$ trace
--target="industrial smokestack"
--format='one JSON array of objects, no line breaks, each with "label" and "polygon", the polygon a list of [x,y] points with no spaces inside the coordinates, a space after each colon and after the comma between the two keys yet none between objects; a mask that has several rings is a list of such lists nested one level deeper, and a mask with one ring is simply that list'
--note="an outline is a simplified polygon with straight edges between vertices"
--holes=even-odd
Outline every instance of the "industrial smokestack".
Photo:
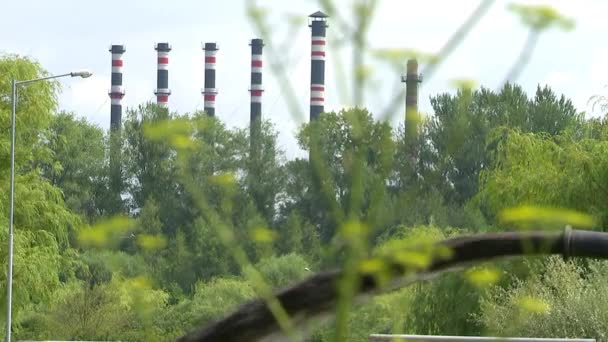
[{"label": "industrial smokestack", "polygon": [[407,63],[407,69],[406,76],[402,78],[402,82],[406,83],[406,129],[409,129],[408,126],[411,126],[413,116],[417,115],[418,111],[418,89],[419,83],[422,81],[422,77],[418,74],[418,63],[416,59],[410,59]]},{"label": "industrial smokestack", "polygon": [[250,95],[250,145],[249,186],[250,192],[258,208],[261,212],[265,212],[263,192],[259,185],[259,178],[262,173],[262,165],[261,161],[262,145],[261,137],[262,125],[262,96],[263,92],[262,81],[262,72],[263,62],[262,53],[264,44],[262,39],[252,39],[250,44],[251,48],[251,70]]},{"label": "industrial smokestack", "polygon": [[111,214],[116,214],[120,212],[122,207],[121,202],[122,181],[121,162],[121,141],[122,101],[125,93],[123,87],[123,61],[122,57],[126,50],[124,45],[111,45],[109,51],[111,54],[111,87],[108,94],[111,100],[110,137],[110,187],[112,199],[109,204],[108,208]]},{"label": "industrial smokestack", "polygon": [[111,77],[111,88],[109,94],[111,101],[111,115],[110,126],[112,130],[120,129],[122,116],[122,100],[125,93],[123,87],[123,75],[122,71],[123,65],[122,55],[126,52],[124,45],[112,45],[109,50],[111,54],[111,68],[112,72]]},{"label": "industrial smokestack", "polygon": [[157,98],[157,103],[159,106],[166,107],[168,106],[168,100],[171,93],[168,82],[168,76],[169,54],[171,47],[169,43],[159,43],[155,45],[155,49],[157,52],[157,87],[154,93]]},{"label": "industrial smokestack", "polygon": [[310,100],[310,121],[314,120],[324,111],[325,95],[325,61],[326,41],[327,15],[322,12],[318,11],[309,16],[309,27],[311,27],[311,77]]},{"label": "industrial smokestack", "polygon": [[202,93],[204,97],[204,109],[208,116],[215,116],[215,102],[217,93],[216,84],[216,56],[218,48],[216,43],[205,43],[203,49],[205,52],[205,62],[204,85],[204,89]]},{"label": "industrial smokestack", "polygon": [[262,68],[263,64],[262,57],[262,53],[264,44],[262,39],[252,39],[250,44],[251,48],[251,80],[250,93],[251,97],[250,110],[250,124],[252,128],[261,121],[262,101],[262,95],[263,91],[262,82]]},{"label": "industrial smokestack", "polygon": [[260,174],[258,166],[260,147],[259,149],[262,115],[262,95],[263,91],[262,82],[262,68],[263,64],[262,59],[262,53],[264,44],[262,39],[252,39],[250,44],[251,48],[251,77],[250,94],[251,98],[250,103],[250,153],[252,165],[250,171],[252,175],[252,179],[257,179],[256,175]]},{"label": "industrial smokestack", "polygon": [[402,82],[406,83],[406,109],[404,130],[409,164],[412,170],[417,170],[417,164],[419,160],[420,147],[418,141],[419,133],[420,117],[418,111],[418,88],[422,78],[418,73],[418,64],[416,59],[410,59],[407,63],[406,75],[402,77]]}]

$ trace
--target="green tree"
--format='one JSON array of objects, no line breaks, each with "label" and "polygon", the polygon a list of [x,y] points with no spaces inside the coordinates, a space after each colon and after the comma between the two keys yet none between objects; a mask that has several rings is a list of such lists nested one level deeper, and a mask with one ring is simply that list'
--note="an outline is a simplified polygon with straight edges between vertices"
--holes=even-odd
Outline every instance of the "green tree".
[{"label": "green tree", "polygon": [[167,331],[168,335],[174,339],[184,333],[202,324],[210,322],[233,309],[244,302],[255,297],[255,293],[252,287],[245,281],[237,279],[218,278],[207,282],[201,282],[197,283],[192,299],[185,300],[168,310],[162,317],[163,330]]},{"label": "green tree", "polygon": [[149,124],[160,123],[171,119],[174,115],[165,108],[159,107],[153,104],[147,104],[128,111],[124,125],[125,149],[124,153],[126,161],[125,169],[128,186],[128,191],[131,197],[131,210],[138,210],[144,207],[147,199],[151,197],[163,199],[163,204],[159,212],[159,217],[163,225],[163,233],[173,237],[177,229],[185,220],[180,194],[184,193],[179,184],[177,177],[177,166],[175,161],[176,153],[169,143],[149,139],[144,131],[144,127]]},{"label": "green tree", "polygon": [[437,176],[422,176],[443,180],[439,188],[449,202],[462,206],[477,193],[479,186],[479,179],[481,171],[491,167],[488,155],[495,147],[488,143],[491,132],[498,127],[506,127],[515,128],[525,132],[557,135],[575,126],[580,126],[580,115],[569,100],[562,95],[560,99],[547,87],[537,89],[534,99],[529,99],[521,87],[516,85],[506,84],[497,94],[485,88],[473,91],[469,89],[459,90],[456,95],[443,94],[430,98],[435,114],[426,127],[426,140],[430,141],[431,147],[435,152],[427,162],[433,165],[432,172]]},{"label": "green tree", "polygon": [[481,303],[482,312],[477,316],[478,321],[484,325],[488,333],[504,336],[558,338],[594,338],[599,341],[608,338],[608,330],[605,323],[608,318],[606,312],[608,301],[604,294],[606,281],[606,265],[602,262],[593,261],[586,267],[577,262],[566,262],[557,258],[550,258],[541,269],[537,268],[527,279],[520,279],[507,288],[495,288]]},{"label": "green tree", "polygon": [[[17,108],[16,158],[14,235],[13,286],[13,320],[18,328],[20,321],[20,313],[29,305],[48,300],[54,291],[60,284],[60,277],[72,272],[68,270],[61,270],[62,265],[71,265],[72,252],[69,242],[80,222],[80,218],[70,212],[64,203],[61,191],[42,176],[38,166],[41,162],[53,164],[53,156],[45,141],[56,105],[57,82],[39,82],[20,87]],[[11,55],[1,55],[0,60],[0,127],[10,128],[10,86],[12,78],[26,80],[49,75],[38,63],[28,58]],[[7,265],[7,231],[8,215],[10,136],[6,134],[0,137],[0,263]],[[7,284],[6,273],[0,274],[0,291],[5,293]]]},{"label": "green tree", "polygon": [[27,323],[29,329],[17,334],[18,338],[31,338],[44,339],[53,338],[86,340],[115,339],[124,338],[142,340],[161,340],[159,335],[163,333],[150,326],[153,321],[152,317],[159,315],[164,309],[167,297],[164,292],[143,286],[139,280],[132,280],[116,277],[110,282],[91,287],[86,284],[75,282],[65,284],[55,292],[53,298],[48,305],[41,307],[39,312],[31,314]]},{"label": "green tree", "polygon": [[265,258],[255,265],[256,269],[261,273],[265,281],[272,287],[276,289],[282,288],[295,282],[303,279],[304,277],[312,272],[308,263],[303,256],[293,253],[282,255],[283,256]]},{"label": "green tree", "polygon": [[296,253],[307,256],[307,260],[314,264],[320,260],[321,254],[321,242],[319,238],[318,233],[314,226],[302,217],[298,212],[294,210],[284,220],[277,223],[279,230],[279,237],[277,243],[277,249],[281,254]]},{"label": "green tree", "polygon": [[257,136],[254,129],[249,138],[251,146],[247,155],[248,163],[246,182],[245,186],[248,192],[256,206],[258,211],[268,223],[275,221],[275,212],[280,196],[284,190],[286,176],[282,166],[285,162],[284,152],[277,145],[277,138],[278,134],[271,123],[267,121],[261,124]]},{"label": "green tree", "polygon": [[43,175],[50,180],[52,184],[58,187],[62,190],[66,204],[71,210],[84,216],[91,220],[101,216],[105,213],[104,209],[105,189],[107,185],[107,169],[106,164],[104,135],[101,129],[89,123],[84,119],[78,119],[71,113],[63,112],[53,116],[48,132],[47,145],[52,153],[53,162],[40,165]]},{"label": "green tree", "polygon": [[495,133],[496,151],[492,157],[495,167],[482,173],[482,186],[478,199],[489,216],[494,220],[502,209],[519,205],[528,205],[569,208],[590,214],[599,220],[598,225],[603,226],[606,221],[605,188],[606,165],[608,158],[606,141],[592,139],[574,140],[568,136],[549,136],[545,134],[524,133],[506,129]]},{"label": "green tree", "polygon": [[386,123],[375,121],[370,112],[356,108],[335,113],[326,113],[314,122],[303,127],[298,136],[299,142],[303,149],[311,151],[312,163],[301,160],[290,161],[286,166],[289,177],[286,188],[287,196],[284,207],[288,212],[295,208],[312,222],[318,229],[322,241],[326,242],[333,238],[338,224],[347,216],[357,217],[377,224],[375,228],[381,231],[384,227],[383,218],[379,210],[386,205],[387,195],[386,180],[392,171],[394,145],[390,126]]}]

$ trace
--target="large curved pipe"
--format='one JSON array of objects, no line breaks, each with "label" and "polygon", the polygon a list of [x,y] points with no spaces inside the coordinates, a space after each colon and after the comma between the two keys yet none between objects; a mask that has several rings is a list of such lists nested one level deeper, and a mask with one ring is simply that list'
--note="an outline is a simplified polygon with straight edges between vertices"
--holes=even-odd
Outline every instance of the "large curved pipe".
[{"label": "large curved pipe", "polygon": [[[422,279],[426,276],[449,269],[500,258],[527,255],[561,255],[565,258],[575,257],[608,258],[608,233],[591,231],[565,229],[565,231],[542,231],[491,233],[449,239],[438,242],[437,245],[447,247],[451,251],[450,256],[434,257],[429,266],[407,278],[405,283]],[[257,341],[279,332],[279,327],[272,314],[263,300],[257,299],[244,305],[225,317],[178,339],[182,342],[225,341]],[[309,319],[332,309],[338,296],[335,284],[342,273],[339,269],[316,274],[289,288],[277,293],[277,298],[290,317],[297,317],[299,321]],[[373,273],[361,273],[357,295],[364,295],[380,288],[376,277]],[[412,269],[407,269],[403,264],[387,259],[386,263],[393,279],[398,279]]]}]

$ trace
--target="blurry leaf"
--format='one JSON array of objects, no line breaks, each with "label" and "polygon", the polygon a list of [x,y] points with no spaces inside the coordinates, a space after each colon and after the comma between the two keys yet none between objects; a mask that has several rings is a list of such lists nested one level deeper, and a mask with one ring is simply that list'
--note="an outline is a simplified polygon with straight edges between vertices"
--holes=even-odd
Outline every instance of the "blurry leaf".
[{"label": "blurry leaf", "polygon": [[252,229],[251,234],[252,239],[256,242],[265,243],[269,243],[274,241],[277,237],[277,233],[269,229],[261,227],[256,228]]},{"label": "blurry leaf", "polygon": [[420,127],[422,120],[422,116],[419,111],[414,108],[406,108],[406,121],[409,125],[405,128],[409,137],[415,137],[419,135]]},{"label": "blurry leaf", "polygon": [[90,227],[81,228],[78,238],[79,242],[85,246],[104,247],[118,243],[123,236],[131,229],[135,226],[135,221],[123,216],[117,216],[100,222]]},{"label": "blurry leaf", "polygon": [[292,13],[287,15],[287,20],[289,24],[290,25],[295,27],[297,26],[301,26],[306,24],[307,18],[306,16],[294,13]]},{"label": "blurry leaf", "polygon": [[574,210],[554,208],[546,208],[527,206],[520,206],[522,207],[511,208],[503,210],[499,216],[500,221],[507,223],[523,223],[533,221],[546,224],[566,225],[570,225],[578,227],[584,227],[588,228],[596,225],[595,219],[591,216]]},{"label": "blurry leaf", "polygon": [[552,7],[547,5],[533,5],[511,4],[507,8],[519,15],[524,24],[527,25],[536,30],[542,30],[554,25],[555,25],[565,30],[571,30],[574,26],[574,20],[565,17]]},{"label": "blurry leaf", "polygon": [[489,287],[495,285],[499,280],[501,275],[499,270],[494,268],[480,268],[467,271],[465,275],[466,279],[470,281],[474,285],[479,288]]},{"label": "blurry leaf", "polygon": [[251,2],[250,3],[247,7],[247,14],[250,18],[251,20],[256,21],[263,21],[269,10]]},{"label": "blurry leaf", "polygon": [[137,238],[137,242],[140,247],[145,250],[156,250],[164,248],[166,245],[166,239],[163,235],[158,235],[140,234]]},{"label": "blurry leaf", "polygon": [[387,264],[381,259],[377,258],[373,258],[364,260],[359,263],[359,272],[369,275],[373,276],[379,288],[383,287],[390,282],[391,278],[391,274]]},{"label": "blurry leaf", "polygon": [[453,255],[453,251],[450,247],[442,245],[437,245],[434,249],[433,251],[436,257],[437,255],[438,259],[448,259],[452,257]]},{"label": "blurry leaf", "polygon": [[225,172],[217,175],[210,176],[210,181],[214,184],[221,186],[230,186],[235,184],[236,183],[236,179],[234,174],[230,172]]},{"label": "blurry leaf", "polygon": [[374,273],[379,272],[384,270],[386,265],[384,261],[378,258],[374,258],[370,259],[367,259],[362,261],[359,266],[359,270],[364,273]]},{"label": "blurry leaf", "polygon": [[400,65],[405,63],[409,59],[417,59],[421,63],[435,63],[437,59],[436,55],[429,53],[424,53],[414,49],[384,48],[386,49],[377,49],[372,51],[373,55],[377,58],[391,63]]},{"label": "blurry leaf", "polygon": [[452,86],[466,91],[470,91],[476,87],[478,83],[478,82],[473,79],[469,79],[463,78],[465,79],[455,79],[450,82]]},{"label": "blurry leaf", "polygon": [[174,136],[179,135],[189,135],[192,131],[192,127],[190,121],[185,119],[173,119],[171,120],[165,120],[160,122],[148,123],[144,123],[144,135],[148,138],[152,140],[161,141],[169,139]]},{"label": "blurry leaf", "polygon": [[135,222],[127,217],[118,215],[106,220],[101,221],[93,225],[91,229],[97,230],[110,231],[125,232],[134,227]]},{"label": "blurry leaf", "polygon": [[143,277],[137,277],[130,279],[127,283],[127,285],[131,287],[133,289],[139,290],[144,289],[148,289],[152,287],[151,284],[150,280],[146,277],[141,276]]},{"label": "blurry leaf", "polygon": [[181,135],[176,135],[171,137],[171,144],[175,147],[179,149],[191,149],[196,146],[195,145],[195,141],[191,138],[189,136]]},{"label": "blurry leaf", "polygon": [[373,67],[369,65],[360,65],[355,71],[356,75],[355,76],[357,80],[366,80],[370,78],[372,76],[373,72]]},{"label": "blurry leaf", "polygon": [[407,267],[411,267],[417,269],[424,269],[431,265],[432,259],[432,254],[428,252],[420,251],[399,251],[394,254],[393,258],[398,262],[403,265]]},{"label": "blurry leaf", "polygon": [[518,304],[522,310],[532,313],[546,314],[549,312],[550,308],[549,304],[541,299],[527,296],[522,298],[518,302]]},{"label": "blurry leaf", "polygon": [[368,227],[359,221],[353,220],[349,220],[342,225],[341,230],[343,236],[347,239],[355,239],[365,235],[368,231]]},{"label": "blurry leaf", "polygon": [[107,245],[108,238],[104,231],[98,230],[87,229],[79,232],[79,240],[81,244],[86,245],[100,247]]},{"label": "blurry leaf", "polygon": [[426,231],[422,229],[416,229],[412,235],[402,239],[392,239],[377,247],[377,253],[385,257],[389,257],[395,253],[401,251],[414,249],[418,250],[422,249],[430,253],[435,252],[441,255],[450,255],[451,253],[450,249],[445,246],[437,245],[437,242],[443,239],[443,235],[437,235],[430,233],[430,229]]}]

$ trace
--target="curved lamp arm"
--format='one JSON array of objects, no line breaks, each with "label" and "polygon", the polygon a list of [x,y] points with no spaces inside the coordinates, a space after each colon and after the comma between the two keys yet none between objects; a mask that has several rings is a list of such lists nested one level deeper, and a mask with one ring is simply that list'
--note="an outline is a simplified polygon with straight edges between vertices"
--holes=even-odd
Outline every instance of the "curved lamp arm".
[{"label": "curved lamp arm", "polygon": [[[402,264],[391,260],[385,260],[392,279],[402,278],[408,272],[412,272],[402,280],[400,286],[419,280],[442,271],[500,258],[528,255],[561,255],[565,258],[576,257],[586,257],[608,259],[608,233],[567,229],[563,232],[555,231],[509,232],[483,234],[444,240],[437,243],[438,247],[447,247],[451,252],[449,257],[434,257],[430,265],[426,269],[413,272]],[[182,342],[225,341],[256,341],[280,332],[279,326],[263,300],[257,299],[242,306],[227,316],[178,339]],[[299,283],[278,293],[277,298],[290,317],[297,318],[300,322],[314,317],[332,309],[338,296],[335,284],[342,274],[339,269],[315,274]],[[359,281],[358,296],[369,294],[373,291],[381,289],[375,275],[371,273],[361,273]]]}]

